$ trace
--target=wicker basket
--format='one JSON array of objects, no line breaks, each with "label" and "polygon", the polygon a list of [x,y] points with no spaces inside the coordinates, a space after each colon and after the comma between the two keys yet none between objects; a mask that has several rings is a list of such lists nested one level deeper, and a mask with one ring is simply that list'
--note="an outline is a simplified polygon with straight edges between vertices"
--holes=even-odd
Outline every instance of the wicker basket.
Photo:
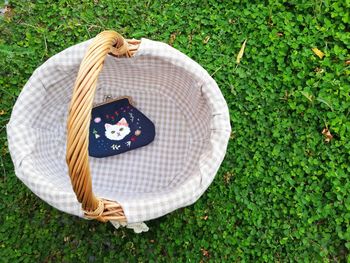
[{"label": "wicker basket", "polygon": [[[7,126],[9,147],[18,177],[37,195],[52,206],[71,214],[104,222],[111,221],[134,223],[152,219],[193,203],[199,198],[211,183],[224,157],[230,133],[229,115],[226,103],[216,83],[201,66],[177,50],[165,44],[147,39],[135,40],[126,40],[115,31],[104,31],[92,39],[69,48],[52,57],[36,70],[22,91],[14,107],[10,121]],[[151,145],[119,155],[100,159],[88,157],[88,145],[90,117],[93,104],[100,102],[106,94],[114,96],[132,96],[138,107],[154,121],[156,128],[156,139]]]}]

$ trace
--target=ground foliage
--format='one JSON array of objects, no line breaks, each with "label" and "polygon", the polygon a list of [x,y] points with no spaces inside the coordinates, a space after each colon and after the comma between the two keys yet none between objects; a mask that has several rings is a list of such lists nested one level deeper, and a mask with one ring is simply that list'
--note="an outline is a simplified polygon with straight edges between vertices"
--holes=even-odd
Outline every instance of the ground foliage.
[{"label": "ground foliage", "polygon": [[[0,17],[0,220],[0,258],[6,262],[163,262],[236,261],[240,262],[277,261],[329,262],[346,260],[350,246],[350,155],[350,120],[349,51],[350,47],[349,18],[350,0],[270,1],[199,1],[195,0],[155,1],[69,0],[39,1],[12,1]],[[23,86],[37,66],[61,50],[92,37],[104,29],[114,29],[128,37],[145,37],[169,43],[200,63],[218,83],[229,105],[231,122],[233,130],[225,160],[212,185],[197,203],[149,223],[150,232],[137,236],[129,230],[114,230],[111,225],[82,220],[53,209],[30,192],[15,176],[7,147],[5,126],[9,119],[12,107]],[[245,39],[246,46],[239,64],[235,61]]]}]

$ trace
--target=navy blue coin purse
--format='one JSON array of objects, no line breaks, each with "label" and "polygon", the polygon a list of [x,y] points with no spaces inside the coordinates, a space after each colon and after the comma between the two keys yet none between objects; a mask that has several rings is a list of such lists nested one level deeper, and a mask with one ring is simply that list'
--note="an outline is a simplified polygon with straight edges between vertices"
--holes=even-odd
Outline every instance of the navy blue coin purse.
[{"label": "navy blue coin purse", "polygon": [[90,125],[89,140],[89,156],[100,158],[119,154],[144,146],[152,142],[155,136],[155,127],[151,120],[133,106],[129,97],[125,97],[120,99],[112,100],[100,104],[93,107]]}]

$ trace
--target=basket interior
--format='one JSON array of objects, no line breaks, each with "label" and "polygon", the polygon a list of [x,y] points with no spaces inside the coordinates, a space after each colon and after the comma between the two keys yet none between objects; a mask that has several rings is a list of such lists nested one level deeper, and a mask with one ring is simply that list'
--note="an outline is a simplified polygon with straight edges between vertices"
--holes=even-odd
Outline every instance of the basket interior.
[{"label": "basket interior", "polygon": [[[155,123],[156,131],[156,138],[150,145],[118,155],[105,158],[90,158],[90,165],[94,191],[98,196],[111,198],[121,195],[163,192],[175,187],[182,183],[189,176],[194,176],[198,167],[199,156],[210,150],[210,126],[211,110],[201,90],[201,82],[190,74],[184,69],[156,57],[142,56],[129,59],[107,56],[104,67],[99,76],[96,94],[94,100],[97,103],[102,101],[106,95],[119,96],[131,96],[136,103],[136,107]],[[63,191],[67,188],[71,189],[65,157],[66,143],[66,120],[74,82],[77,72],[74,71],[55,83],[52,87],[47,87],[43,106],[34,126],[38,130],[36,147],[34,154],[35,166],[39,173],[44,173],[50,181]]]}]

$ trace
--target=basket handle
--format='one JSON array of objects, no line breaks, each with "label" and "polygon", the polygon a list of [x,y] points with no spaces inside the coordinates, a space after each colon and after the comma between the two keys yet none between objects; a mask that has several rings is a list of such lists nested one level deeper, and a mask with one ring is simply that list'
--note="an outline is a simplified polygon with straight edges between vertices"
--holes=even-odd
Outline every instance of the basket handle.
[{"label": "basket handle", "polygon": [[121,35],[114,31],[103,31],[95,37],[88,49],[81,63],[74,86],[73,94],[70,105],[67,123],[67,142],[66,159],[72,186],[78,200],[81,204],[87,218],[96,219],[105,222],[109,220],[127,221],[126,220],[123,210],[118,203],[96,197],[93,192],[88,156],[89,128],[94,95],[96,89],[98,76],[103,67],[104,60],[109,53],[115,56],[123,56],[132,57],[138,48],[140,41],[136,40],[130,40],[126,41]]}]

